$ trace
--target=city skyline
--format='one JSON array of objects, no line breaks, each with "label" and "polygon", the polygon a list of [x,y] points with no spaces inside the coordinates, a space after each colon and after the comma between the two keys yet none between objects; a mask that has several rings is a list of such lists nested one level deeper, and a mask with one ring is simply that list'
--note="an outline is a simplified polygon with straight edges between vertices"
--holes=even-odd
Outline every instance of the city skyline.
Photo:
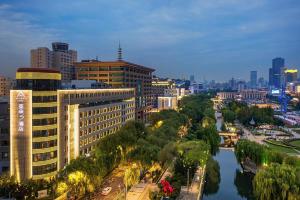
[{"label": "city skyline", "polygon": [[285,57],[287,67],[299,69],[300,59],[297,53],[300,49],[299,44],[300,40],[298,36],[300,32],[298,2],[294,0],[282,1],[251,1],[251,6],[249,1],[190,1],[183,4],[178,1],[155,2],[138,1],[140,2],[124,1],[97,2],[93,1],[86,2],[78,1],[64,1],[64,4],[46,0],[42,2],[31,0],[25,2],[19,1],[4,1],[0,5],[0,24],[2,28],[0,32],[0,57],[2,74],[13,77],[17,67],[30,67],[30,50],[39,47],[50,47],[51,42],[68,42],[78,53],[78,60],[98,58],[105,61],[116,60],[119,40],[123,49],[124,60],[139,63],[156,69],[156,75],[174,78],[187,78],[194,73],[197,81],[207,80],[228,81],[234,72],[234,77],[248,80],[248,73],[252,70],[258,70],[258,77],[268,78],[268,70],[271,66],[271,60],[276,57]]}]

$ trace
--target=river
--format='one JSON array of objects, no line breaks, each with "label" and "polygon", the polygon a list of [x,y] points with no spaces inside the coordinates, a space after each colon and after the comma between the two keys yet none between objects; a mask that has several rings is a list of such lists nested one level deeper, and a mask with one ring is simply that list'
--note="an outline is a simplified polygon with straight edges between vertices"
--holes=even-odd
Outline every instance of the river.
[{"label": "river", "polygon": [[[246,199],[248,200],[253,199],[252,194],[252,183],[253,175],[248,173],[243,173],[241,168],[235,157],[233,150],[221,149],[213,158],[219,163],[220,169],[220,180],[219,185],[215,183],[209,187],[215,187],[215,190],[210,190],[214,192],[208,192],[204,190],[203,200],[231,200]],[[220,129],[222,123],[222,119],[218,117],[217,124],[217,128]],[[212,184],[207,182],[204,184]]]}]

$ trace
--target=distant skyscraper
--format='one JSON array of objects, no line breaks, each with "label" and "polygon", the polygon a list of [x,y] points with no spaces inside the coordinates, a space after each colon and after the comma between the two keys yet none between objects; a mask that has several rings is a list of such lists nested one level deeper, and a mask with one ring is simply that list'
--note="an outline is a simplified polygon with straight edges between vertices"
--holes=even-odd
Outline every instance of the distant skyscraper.
[{"label": "distant skyscraper", "polygon": [[273,86],[273,72],[272,68],[269,68],[269,86]]},{"label": "distant skyscraper", "polygon": [[195,82],[195,78],[194,75],[191,75],[190,78],[190,82],[192,82],[190,83]]},{"label": "distant skyscraper", "polygon": [[53,68],[60,71],[62,76],[62,80],[65,81],[69,81],[73,79],[75,75],[75,69],[73,63],[77,62],[77,51],[73,50],[69,50],[69,45],[66,43],[59,42],[56,42],[52,43],[52,51],[51,51],[46,47],[40,47],[36,49],[32,49],[31,52],[31,67],[38,68]]},{"label": "distant skyscraper", "polygon": [[251,71],[250,74],[250,84],[252,89],[257,87],[257,71]]},{"label": "distant skyscraper", "polygon": [[272,67],[273,68],[269,69],[269,84],[270,86],[274,86],[276,88],[281,88],[281,87],[284,82],[284,59],[282,58],[274,58],[272,61]]},{"label": "distant skyscraper", "polygon": [[266,83],[263,77],[260,77],[258,80],[258,87],[261,88],[266,87]]},{"label": "distant skyscraper", "polygon": [[285,82],[288,83],[294,82],[297,81],[298,74],[298,70],[296,69],[285,69],[284,72],[285,78]]}]

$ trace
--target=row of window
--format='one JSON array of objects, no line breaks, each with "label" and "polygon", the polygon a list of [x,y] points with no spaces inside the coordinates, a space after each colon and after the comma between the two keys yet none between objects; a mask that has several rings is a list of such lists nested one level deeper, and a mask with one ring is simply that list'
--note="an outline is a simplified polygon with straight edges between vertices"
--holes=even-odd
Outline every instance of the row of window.
[{"label": "row of window", "polygon": [[42,130],[33,131],[33,137],[45,137],[57,135],[57,129],[55,128],[56,129]]},{"label": "row of window", "polygon": [[60,86],[61,82],[59,80],[41,79],[17,79],[17,88],[15,89],[20,89],[24,90],[29,89],[27,90],[42,91],[54,91],[61,87]]},{"label": "row of window", "polygon": [[101,138],[106,136],[110,134],[112,134],[119,130],[121,126],[117,126],[119,127],[115,127],[111,129],[110,129],[98,134],[96,134],[92,136],[85,139],[81,139],[80,142],[80,147],[82,147],[91,143],[95,142],[95,141],[100,139]]},{"label": "row of window", "polygon": [[129,109],[125,110],[121,112],[114,113],[100,116],[101,117],[94,117],[90,119],[86,120],[85,120],[81,118],[80,121],[80,127],[86,126],[99,123],[99,122],[103,122],[107,120],[113,119],[117,117],[125,116],[126,117],[125,115],[128,115],[134,113],[134,109]]},{"label": "row of window", "polygon": [[40,175],[50,173],[56,171],[57,171],[57,163],[51,163],[53,164],[49,164],[40,166],[34,166],[32,167],[32,171],[33,175]]},{"label": "row of window", "polygon": [[57,119],[56,117],[54,118],[38,119],[33,119],[32,125],[35,126],[51,125],[52,125],[57,123]]},{"label": "row of window", "polygon": [[33,103],[37,103],[48,102],[56,102],[57,100],[57,95],[53,96],[33,96],[32,99]]},{"label": "row of window", "polygon": [[117,112],[119,113],[107,114],[109,115],[103,115],[100,117],[95,117],[87,120],[81,119],[80,120],[80,127],[85,126],[91,125],[97,123],[102,122],[106,120],[112,119],[118,117],[122,116],[121,115],[121,112]]},{"label": "row of window", "polygon": [[48,114],[57,113],[57,107],[33,107],[32,109],[32,113],[35,114]]},{"label": "row of window", "polygon": [[84,112],[80,112],[80,118],[85,117],[93,116],[104,113],[114,111],[120,110],[121,109],[121,105],[117,106],[116,106],[97,109],[91,110]]},{"label": "row of window", "polygon": [[151,72],[145,71],[140,70],[132,68],[133,67],[126,67],[124,66],[120,67],[115,67],[103,66],[101,67],[81,67],[77,69],[80,71],[127,71],[134,72],[140,74],[151,75]]},{"label": "row of window", "polygon": [[117,91],[113,92],[112,91],[110,92],[106,92],[100,91],[102,92],[92,93],[88,93],[72,94],[64,94],[64,99],[67,100],[69,99],[69,95],[71,99],[76,98],[83,98],[100,97],[111,96],[120,95],[124,96],[125,95],[130,95],[128,94],[134,95],[134,91],[125,91],[121,92]]},{"label": "row of window", "polygon": [[90,128],[84,129],[86,130],[81,130],[80,133],[80,137],[83,136],[94,133],[94,132],[99,131],[106,128],[109,128],[116,125],[117,124],[121,123],[121,120],[119,119],[117,120],[111,121],[111,122],[95,126],[94,126]]},{"label": "row of window", "polygon": [[34,153],[32,158],[33,162],[35,162],[49,160],[57,157],[57,151],[52,151],[54,152],[39,153],[35,154]]},{"label": "row of window", "polygon": [[51,140],[51,141],[35,142],[34,141],[32,145],[34,146],[31,148],[36,149],[40,149],[53,147],[57,146],[57,140]]}]

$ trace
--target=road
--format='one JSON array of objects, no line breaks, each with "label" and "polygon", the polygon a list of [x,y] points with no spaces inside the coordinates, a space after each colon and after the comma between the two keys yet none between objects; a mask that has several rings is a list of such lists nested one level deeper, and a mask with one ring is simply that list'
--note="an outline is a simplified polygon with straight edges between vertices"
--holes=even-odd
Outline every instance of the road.
[{"label": "road", "polygon": [[[123,191],[125,192],[124,184],[123,183],[123,179],[125,171],[125,166],[121,166],[121,167],[116,168],[105,180],[101,189],[99,193],[95,194],[93,198],[91,199],[100,200],[113,200]],[[110,193],[107,196],[101,195],[101,190],[106,187],[112,187],[112,189]]]}]

